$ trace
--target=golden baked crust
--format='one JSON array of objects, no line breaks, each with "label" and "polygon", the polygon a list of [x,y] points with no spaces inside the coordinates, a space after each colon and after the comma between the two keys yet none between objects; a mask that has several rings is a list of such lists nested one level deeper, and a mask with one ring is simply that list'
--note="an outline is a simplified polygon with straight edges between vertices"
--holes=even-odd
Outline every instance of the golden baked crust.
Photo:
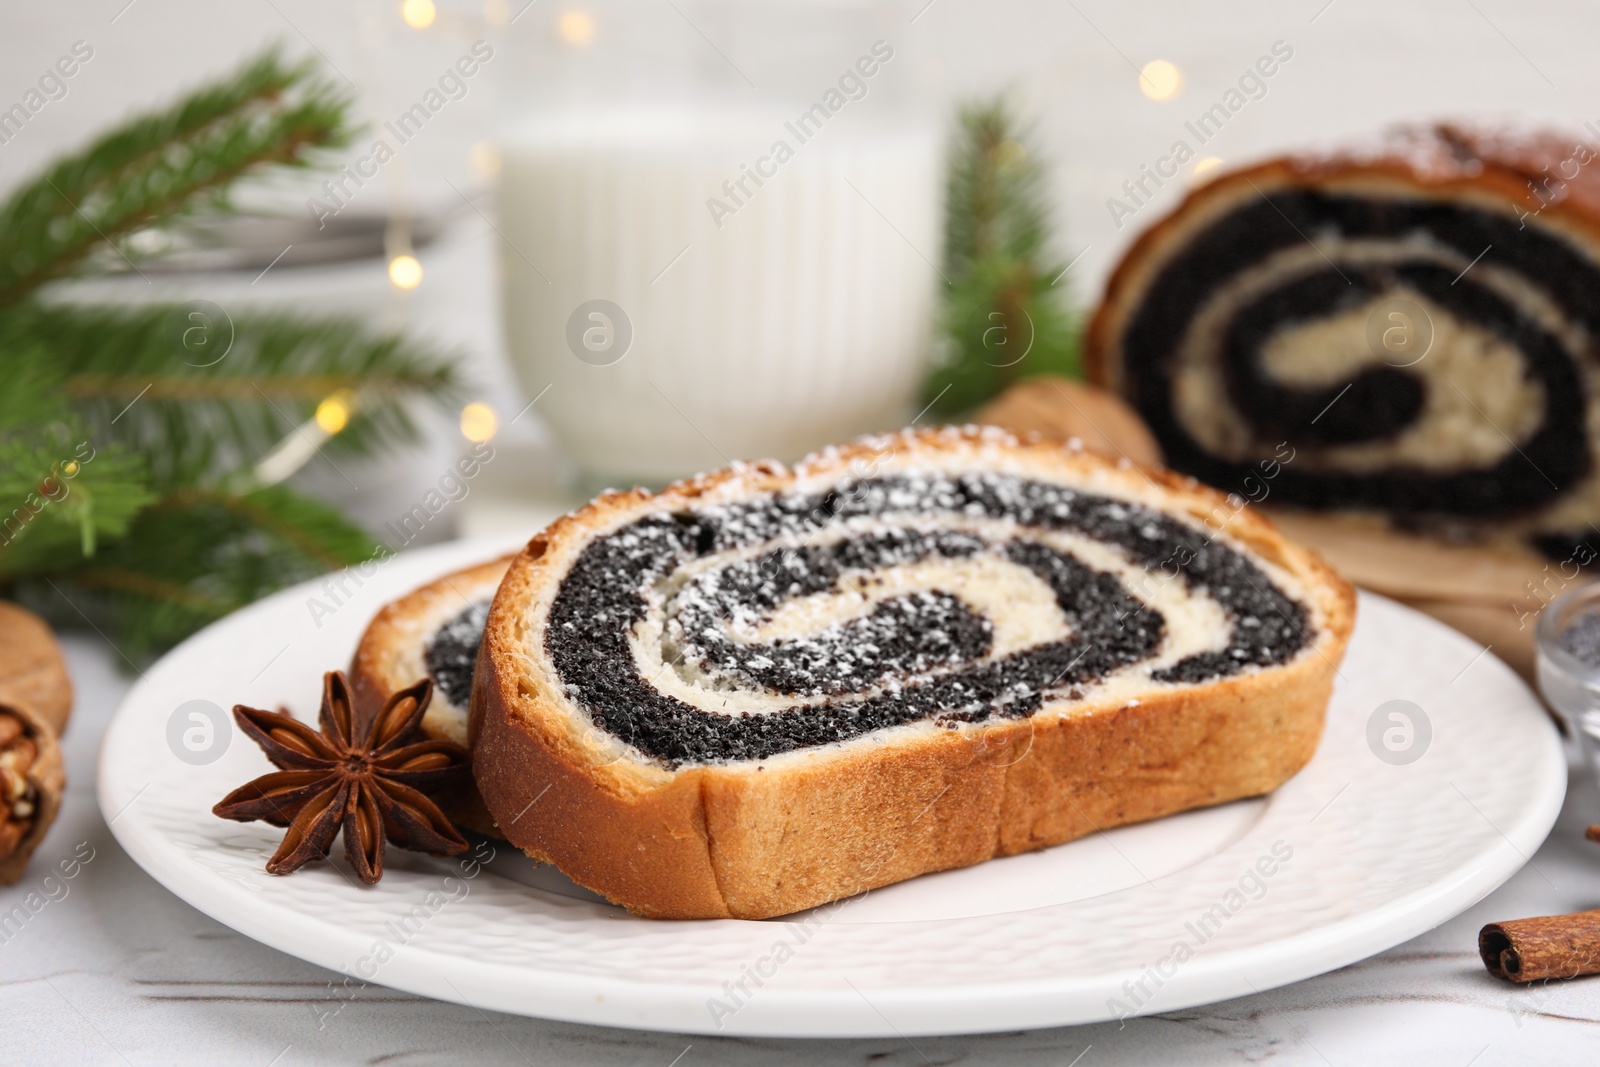
[{"label": "golden baked crust", "polygon": [[[514,557],[509,555],[447,574],[383,606],[367,626],[354,653],[348,675],[356,710],[370,714],[383,706],[394,693],[414,684],[427,673],[422,658],[423,644],[436,629],[470,603],[493,593]],[[436,685],[420,731],[427,738],[467,744],[467,709],[454,707]],[[495,837],[493,822],[470,783],[455,794],[438,797],[441,808],[458,826]]]},{"label": "golden baked crust", "polygon": [[[1044,441],[1022,442],[997,430],[914,430],[826,451],[788,471],[774,464],[745,465],[683,481],[654,496],[642,490],[608,494],[547,527],[513,562],[491,608],[473,690],[471,729],[477,784],[502,837],[640,915],[665,918],[761,918],[787,914],[917,875],[1056,844],[1105,828],[1270,791],[1298,771],[1315,752],[1334,675],[1354,621],[1354,591],[1312,553],[1285,540],[1265,519],[1188,478]],[[972,469],[982,464],[1148,501],[1224,528],[1218,536],[1247,547],[1300,582],[1317,632],[1313,645],[1289,663],[1207,684],[1163,688],[1141,702],[1051,704],[1028,719],[926,731],[878,745],[869,740],[793,752],[755,763],[666,767],[629,757],[568,703],[543,659],[542,628],[559,582],[589,540],[649,512],[820,484],[856,469]]]}]

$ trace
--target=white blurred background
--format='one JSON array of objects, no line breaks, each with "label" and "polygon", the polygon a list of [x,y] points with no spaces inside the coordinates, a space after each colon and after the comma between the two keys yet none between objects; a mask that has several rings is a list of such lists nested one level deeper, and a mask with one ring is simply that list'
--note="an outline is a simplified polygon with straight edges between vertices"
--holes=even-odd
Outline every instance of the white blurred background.
[{"label": "white blurred background", "polygon": [[[1229,165],[1284,149],[1359,137],[1392,122],[1449,115],[1560,124],[1574,129],[1600,118],[1600,66],[1593,61],[1600,9],[1580,2],[1513,3],[1508,0],[1254,0],[1205,4],[1173,0],[909,0],[884,31],[897,56],[879,77],[894,86],[859,102],[863,114],[911,96],[946,119],[957,102],[1007,89],[1024,114],[1036,118],[1035,141],[1052,163],[1060,258],[1076,261],[1067,280],[1074,304],[1090,306],[1124,244],[1182,194],[1183,180],[1171,181],[1120,227],[1106,204],[1180,138]],[[319,55],[358,96],[360,114],[377,124],[408,108],[476,40],[506,45],[516,33],[566,39],[583,26],[583,0],[410,0],[131,0],[88,0],[69,4],[10,4],[0,20],[0,111],[21,100],[43,72],[81,40],[94,49],[61,98],[51,101],[0,147],[0,186],[9,186],[122,115],[169,102],[181,88],[222,73],[272,40],[293,54]],[[503,58],[494,78],[477,78],[357,194],[362,212],[406,211],[443,220],[442,236],[418,249],[423,281],[409,292],[388,284],[381,261],[315,272],[284,271],[255,286],[248,276],[208,279],[204,294],[223,303],[260,301],[357,311],[384,325],[408,328],[459,351],[484,398],[501,414],[500,442],[533,450],[512,479],[521,491],[559,483],[537,413],[508,425],[530,394],[506,367],[496,281],[492,142],[507,102]],[[1226,94],[1276,44],[1293,55],[1203,148],[1185,127]],[[684,24],[660,45],[715,65],[715,26],[702,33],[693,0],[674,0]],[[298,212],[323,175],[260,194]],[[374,477],[350,506],[382,514],[384,477]],[[726,458],[708,441],[700,467],[718,467]],[[1153,81],[1138,72],[1157,59],[1176,69],[1159,68]],[[403,476],[389,477],[391,495],[404,496]],[[365,153],[371,138],[361,136],[349,156]],[[837,59],[841,68],[863,49],[851,48]],[[610,32],[602,19],[589,25],[594,36]],[[937,262],[937,248],[914,250]]]}]

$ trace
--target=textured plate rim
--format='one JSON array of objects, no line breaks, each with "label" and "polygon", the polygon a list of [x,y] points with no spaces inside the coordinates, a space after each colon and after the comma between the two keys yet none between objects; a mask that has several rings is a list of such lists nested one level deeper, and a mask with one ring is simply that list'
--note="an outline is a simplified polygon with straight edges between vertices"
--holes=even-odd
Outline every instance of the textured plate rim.
[{"label": "textured plate rim", "polygon": [[[933,991],[925,987],[874,989],[870,1000],[851,982],[837,990],[788,990],[761,998],[761,1010],[719,1029],[703,1010],[708,988],[663,988],[661,983],[541,971],[407,946],[387,964],[376,984],[483,1009],[590,1024],[687,1033],[781,1037],[874,1037],[993,1032],[1101,1022],[1117,1018],[1096,1001],[1108,982],[1142,973],[1084,974],[1013,984],[952,982]],[[1444,923],[1486,896],[1522,867],[1552,829],[1565,796],[1567,763],[1555,728],[1545,720],[1543,729],[1529,729],[1542,743],[1541,791],[1529,797],[1515,824],[1496,828],[1503,838],[1500,846],[1478,851],[1445,877],[1361,913],[1255,946],[1197,955],[1177,980],[1134,1014],[1195,1007],[1286,985],[1366,958]],[[352,941],[365,936],[304,915],[300,927],[282,925],[283,909],[239,907],[253,902],[199,877],[184,851],[135,819],[123,823],[116,751],[143,696],[194,647],[226,630],[239,629],[320,587],[321,578],[281,591],[210,626],[173,649],[132,687],[105,730],[97,773],[97,792],[102,812],[120,845],[151,876],[194,908],[266,945],[334,971],[361,949]],[[498,537],[455,542],[407,553],[395,561],[411,582],[520,544],[522,539]],[[1362,598],[1408,614],[1412,624],[1453,631],[1407,607],[1363,591]],[[941,925],[940,921],[892,924],[912,936],[917,926]],[[1502,672],[1510,669],[1485,655]]]}]

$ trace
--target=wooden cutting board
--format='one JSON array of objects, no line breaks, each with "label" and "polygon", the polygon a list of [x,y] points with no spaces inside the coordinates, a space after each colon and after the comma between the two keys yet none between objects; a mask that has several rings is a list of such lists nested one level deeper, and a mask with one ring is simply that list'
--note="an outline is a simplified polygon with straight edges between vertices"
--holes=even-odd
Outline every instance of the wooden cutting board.
[{"label": "wooden cutting board", "polygon": [[1477,546],[1456,544],[1393,530],[1378,516],[1323,514],[1271,507],[1262,510],[1291,538],[1314,549],[1353,583],[1402,601],[1482,643],[1531,683],[1535,683],[1535,622],[1545,606],[1558,595],[1591,579],[1582,576],[1564,577],[1559,567],[1534,551],[1518,546]]},{"label": "wooden cutting board", "polygon": [[[1534,551],[1518,546],[1479,546],[1458,544],[1394,530],[1381,516],[1314,512],[1267,506],[1263,510],[1291,538],[1314,549],[1354,584],[1403,601],[1484,644],[1532,683],[1534,679],[1534,623],[1543,606],[1560,593],[1588,579],[1564,577],[1559,567]],[[1041,376],[1020,382],[976,414],[975,421],[1023,434],[1080,439],[1086,447],[1145,463],[1160,464],[1160,450],[1142,419],[1123,400],[1103,390],[1063,378]]]},{"label": "wooden cutting board", "polygon": [[1022,436],[1033,434],[1061,440],[1079,439],[1085,447],[1145,464],[1160,465],[1161,450],[1140,416],[1122,399],[1102,389],[1062,377],[1046,375],[1024,379],[983,408],[974,416],[978,423],[997,426]]}]

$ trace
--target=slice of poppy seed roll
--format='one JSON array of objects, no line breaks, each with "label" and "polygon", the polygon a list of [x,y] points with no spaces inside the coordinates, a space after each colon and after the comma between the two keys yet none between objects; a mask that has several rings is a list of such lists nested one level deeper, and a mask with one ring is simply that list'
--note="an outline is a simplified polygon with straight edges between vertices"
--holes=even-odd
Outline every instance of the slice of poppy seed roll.
[{"label": "slice of poppy seed roll", "polygon": [[1116,268],[1085,341],[1091,377],[1127,398],[1148,422],[1170,467],[1259,502],[1383,513],[1399,526],[1474,540],[1521,541],[1562,559],[1600,523],[1600,359],[1600,162],[1593,148],[1558,134],[1511,135],[1453,125],[1401,129],[1365,149],[1275,159],[1212,179],[1139,237]]},{"label": "slice of poppy seed roll", "polygon": [[[431,700],[420,729],[429,739],[446,740],[465,746],[468,742],[468,708],[477,657],[490,603],[513,557],[507,556],[449,573],[383,606],[363,633],[348,673],[353,699],[362,713],[373,713],[397,692],[427,677],[434,682]],[[493,824],[474,789],[467,787],[460,794],[438,797],[442,809],[458,826],[495,835]]]},{"label": "slice of poppy seed roll", "polygon": [[1334,673],[1353,623],[1353,592],[1312,553],[1283,539],[1266,520],[1188,479],[1056,444],[1024,443],[997,430],[910,431],[825,451],[789,470],[770,463],[737,466],[663,489],[608,494],[548,527],[513,562],[489,612],[472,700],[473,770],[486,805],[507,840],[637,914],[662,918],[767,917],[786,914],[910,877],[1063,842],[1098,829],[1270,791],[1295,773],[1315,751]]}]

